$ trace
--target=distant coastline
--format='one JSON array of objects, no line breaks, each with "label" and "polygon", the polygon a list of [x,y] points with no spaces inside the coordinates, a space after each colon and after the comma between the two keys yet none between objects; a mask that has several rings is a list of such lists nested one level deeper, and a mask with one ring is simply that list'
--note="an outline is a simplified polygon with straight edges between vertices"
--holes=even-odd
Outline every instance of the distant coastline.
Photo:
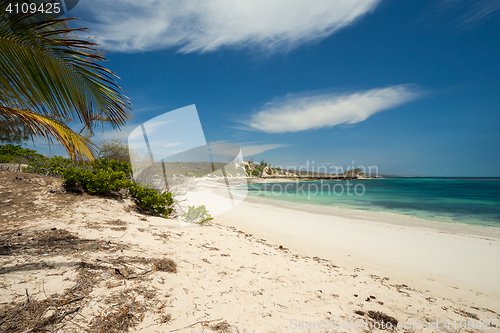
[{"label": "distant coastline", "polygon": [[277,167],[272,167],[263,161],[261,164],[256,164],[252,162],[245,161],[244,165],[247,177],[253,180],[258,179],[283,179],[297,181],[331,180],[344,180],[367,179],[371,179],[384,178],[377,173],[375,174],[367,174],[360,169],[351,169],[347,168],[344,172],[339,174],[329,173],[324,173],[299,169],[299,170],[284,169]]}]

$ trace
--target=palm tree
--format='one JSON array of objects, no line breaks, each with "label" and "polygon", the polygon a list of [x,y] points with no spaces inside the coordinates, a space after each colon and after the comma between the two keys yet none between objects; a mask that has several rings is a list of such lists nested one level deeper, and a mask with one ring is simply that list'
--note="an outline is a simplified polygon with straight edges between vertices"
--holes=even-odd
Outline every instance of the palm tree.
[{"label": "palm tree", "polygon": [[[67,151],[71,158],[81,160],[92,160],[98,148],[88,139],[72,130],[66,123],[74,120],[83,124],[85,129],[91,133],[97,125],[107,123],[113,128],[120,128],[130,118],[130,104],[115,80],[118,76],[96,62],[106,60],[96,48],[97,44],[77,37],[74,32],[86,30],[68,28],[67,22],[75,18],[56,18],[44,13],[10,13],[6,11],[8,5],[16,2],[11,0],[0,0],[0,126],[1,132],[9,131],[19,133],[19,125],[32,138],[40,136],[50,141],[57,140]],[[40,5],[43,0],[27,0],[23,3],[33,3]]]}]

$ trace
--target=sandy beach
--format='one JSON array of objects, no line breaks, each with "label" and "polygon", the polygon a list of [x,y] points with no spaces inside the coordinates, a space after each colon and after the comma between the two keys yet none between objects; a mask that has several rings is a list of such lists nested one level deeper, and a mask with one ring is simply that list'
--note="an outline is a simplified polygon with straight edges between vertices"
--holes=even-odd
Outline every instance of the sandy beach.
[{"label": "sandy beach", "polygon": [[498,228],[469,226],[469,225],[427,221],[412,217],[391,214],[366,212],[306,205],[249,197],[243,203],[219,217],[218,221],[225,225],[241,228],[273,242],[283,244],[299,252],[322,257],[350,267],[361,266],[379,274],[389,274],[394,278],[405,280],[420,288],[432,290],[445,296],[458,296],[469,301],[482,301],[499,310],[500,302],[500,267],[494,264],[500,256],[500,233]]},{"label": "sandy beach", "polygon": [[500,252],[500,243],[493,232],[490,237],[392,223],[385,223],[369,217],[357,218],[308,211],[307,207],[296,209],[247,199],[237,207],[215,218],[212,224],[181,226],[180,220],[146,216],[136,211],[128,198],[107,198],[61,193],[60,180],[31,174],[1,172],[1,201],[5,205],[0,212],[2,226],[0,266],[0,332],[33,332],[33,327],[59,329],[68,332],[290,332],[375,332],[387,330],[387,323],[402,332],[459,332],[484,332],[498,331],[500,316],[500,275],[497,263]]}]

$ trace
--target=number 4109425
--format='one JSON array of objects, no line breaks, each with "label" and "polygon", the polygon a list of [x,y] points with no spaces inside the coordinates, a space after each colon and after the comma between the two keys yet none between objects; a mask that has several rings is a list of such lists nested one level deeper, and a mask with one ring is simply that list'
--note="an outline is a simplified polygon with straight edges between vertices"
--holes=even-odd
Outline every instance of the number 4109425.
[{"label": "number 4109425", "polygon": [[53,14],[59,14],[61,11],[61,3],[43,3],[39,4],[33,3],[17,3],[13,4],[11,3],[6,7],[6,12],[17,14],[21,13],[26,14],[30,13],[32,14],[36,13]]}]

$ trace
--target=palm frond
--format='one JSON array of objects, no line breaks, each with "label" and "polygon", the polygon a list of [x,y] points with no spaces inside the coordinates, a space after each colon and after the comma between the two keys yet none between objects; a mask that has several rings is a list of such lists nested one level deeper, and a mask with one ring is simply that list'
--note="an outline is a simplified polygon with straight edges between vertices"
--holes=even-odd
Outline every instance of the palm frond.
[{"label": "palm frond", "polygon": [[95,144],[88,139],[78,134],[66,125],[56,120],[28,111],[0,106],[0,112],[1,126],[7,128],[16,126],[20,123],[29,128],[31,133],[36,137],[40,136],[51,142],[54,137],[66,150],[72,159],[83,161],[84,159],[93,160],[98,150]]},{"label": "palm frond", "polygon": [[[125,124],[130,117],[130,103],[117,83],[118,76],[96,62],[106,60],[96,49],[97,44],[79,38],[73,34],[86,29],[69,29],[66,23],[74,18],[55,18],[45,13],[9,13],[5,10],[9,4],[16,4],[15,0],[0,0],[0,117],[2,121],[1,127],[14,129],[15,124],[20,122],[36,136],[41,136],[51,141],[53,137],[64,146],[73,159],[92,159],[97,150],[92,142],[71,130],[65,123],[69,121],[80,121],[91,134],[96,125],[105,123],[116,129]],[[22,3],[34,3],[39,5],[46,0],[26,0]]]},{"label": "palm frond", "polygon": [[[0,105],[11,107],[13,101],[23,109],[58,119],[76,119],[91,130],[99,123],[99,115],[106,115],[107,123],[116,128],[125,124],[130,111],[130,104],[127,97],[122,94],[123,90],[117,84],[115,74],[96,62],[107,60],[96,53],[96,44],[89,41],[70,37],[71,33],[84,30],[67,28],[66,22],[72,20],[67,18],[55,19],[43,14],[6,14],[5,9],[8,4],[16,2],[11,0],[0,0],[0,23]],[[41,0],[26,0],[27,3],[41,3]]]}]

